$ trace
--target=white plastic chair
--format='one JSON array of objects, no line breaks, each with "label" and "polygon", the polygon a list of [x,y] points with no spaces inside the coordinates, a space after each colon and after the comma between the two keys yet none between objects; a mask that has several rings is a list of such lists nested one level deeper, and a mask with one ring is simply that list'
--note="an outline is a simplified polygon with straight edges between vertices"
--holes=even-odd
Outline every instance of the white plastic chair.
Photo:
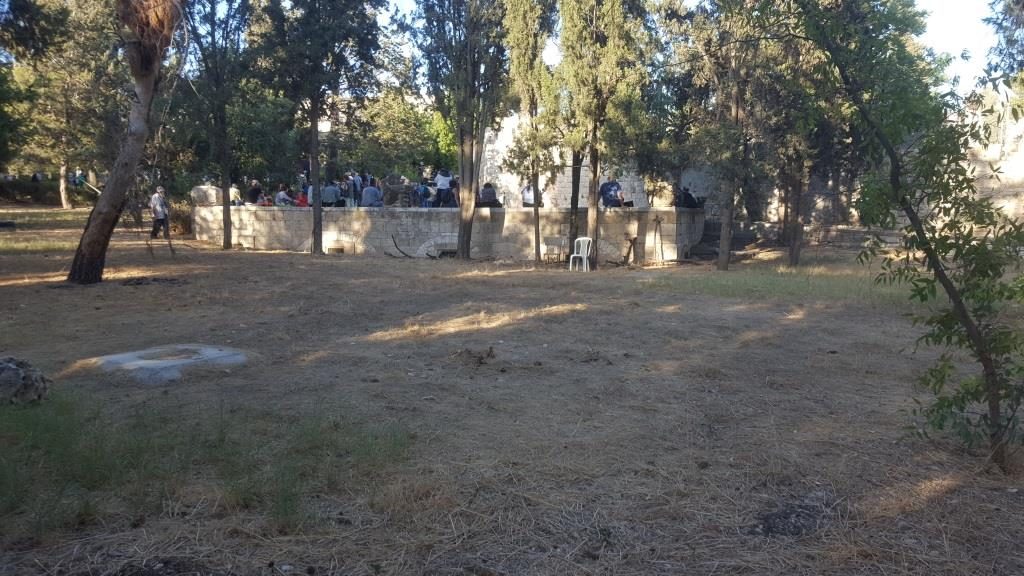
[{"label": "white plastic chair", "polygon": [[589,255],[592,244],[592,239],[588,237],[580,237],[576,239],[573,252],[570,257],[569,264],[569,270],[572,271],[575,259],[580,259],[576,269],[585,271],[589,271]]}]

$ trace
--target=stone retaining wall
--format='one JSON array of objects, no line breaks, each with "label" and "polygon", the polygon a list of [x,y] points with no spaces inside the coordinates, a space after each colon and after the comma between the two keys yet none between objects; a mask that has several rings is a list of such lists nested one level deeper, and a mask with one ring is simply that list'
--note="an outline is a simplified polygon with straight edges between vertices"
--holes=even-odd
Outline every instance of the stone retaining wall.
[{"label": "stone retaining wall", "polygon": [[[408,208],[324,208],[323,243],[325,251],[369,255],[400,255],[395,245],[408,255],[418,257],[436,256],[456,249],[458,209]],[[636,237],[636,250],[630,259],[635,262],[653,262],[674,260],[684,257],[689,248],[699,242],[704,229],[704,211],[685,209],[624,208],[600,210],[600,252],[602,260],[620,260],[626,255],[631,239]],[[239,206],[231,208],[234,244],[240,248],[260,250],[309,251],[311,246],[312,210],[308,208]],[[533,209],[477,209],[472,236],[472,257],[477,258],[533,260]],[[571,250],[567,245],[570,209],[541,209],[542,252],[550,259],[564,259]],[[193,213],[193,228],[198,240],[216,243],[222,242],[222,208],[218,206],[196,206]],[[586,235],[586,210],[580,210],[580,235]]]}]

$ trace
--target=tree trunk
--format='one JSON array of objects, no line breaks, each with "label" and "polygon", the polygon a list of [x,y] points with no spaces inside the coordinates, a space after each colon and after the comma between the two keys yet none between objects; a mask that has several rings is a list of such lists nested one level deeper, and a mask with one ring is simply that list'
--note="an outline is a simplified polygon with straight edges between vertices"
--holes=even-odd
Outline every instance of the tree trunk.
[{"label": "tree trunk", "polygon": [[782,212],[779,235],[779,242],[788,246],[791,229],[790,221],[791,215],[790,204],[790,200],[792,193],[790,182],[784,177],[779,176],[782,183],[781,190],[781,195],[779,202]]},{"label": "tree trunk", "polygon": [[539,174],[535,165],[532,168],[530,178],[530,184],[533,188],[535,196],[535,200],[533,209],[534,223],[534,238],[535,260],[538,264],[542,262],[541,239],[541,227],[538,196],[539,192]]},{"label": "tree trunk", "polygon": [[723,271],[727,271],[729,267],[731,247],[734,203],[734,195],[730,189],[728,194],[722,195],[725,200],[722,207],[720,219],[721,219],[721,229],[718,258],[717,263],[717,269]]},{"label": "tree trunk", "polygon": [[596,123],[592,125],[589,155],[591,172],[588,190],[588,203],[587,222],[588,234],[592,239],[592,247],[591,270],[597,270],[599,266],[599,227],[600,213],[598,204],[599,200],[600,159],[597,144],[598,131]]},{"label": "tree trunk", "polygon": [[460,156],[459,220],[456,258],[469,260],[471,256],[472,229],[475,206],[475,196],[472,184],[475,180],[475,132],[462,128],[460,132],[459,150]]},{"label": "tree trunk", "polygon": [[145,53],[138,41],[125,43],[125,54],[130,66],[134,84],[135,95],[130,110],[127,133],[105,187],[90,215],[74,257],[68,277],[70,283],[89,284],[101,282],[105,265],[106,252],[114,229],[124,207],[127,192],[135,177],[137,168],[143,153],[148,133],[149,117],[160,74],[160,61]]},{"label": "tree trunk", "polygon": [[311,126],[310,159],[310,176],[311,194],[310,201],[313,211],[313,224],[311,253],[315,256],[323,254],[323,213],[321,203],[321,194],[319,182],[319,129],[318,131],[320,100],[319,88],[312,96],[310,102],[309,119]]},{"label": "tree trunk", "polygon": [[218,157],[221,173],[221,187],[223,234],[222,248],[228,250],[232,248],[233,242],[231,211],[231,197],[230,193],[231,183],[231,155],[228,132],[226,104],[222,99],[218,99],[215,126],[218,149]]},{"label": "tree trunk", "polygon": [[[764,218],[761,204],[757,189],[751,185],[751,176],[749,170],[744,169],[741,179],[740,187],[747,223],[752,226],[754,222],[762,221]],[[745,139],[743,146],[743,166],[746,167],[750,165],[751,148],[749,141]]]},{"label": "tree trunk", "polygon": [[[579,235],[579,201],[581,182],[581,176],[583,156],[581,151],[573,150],[571,157],[571,184],[570,203],[569,246],[570,250],[574,249],[575,242]],[[540,202],[541,196],[537,195],[539,191],[535,190],[535,205]]]},{"label": "tree trunk", "polygon": [[62,161],[59,169],[60,175],[59,187],[61,204],[63,209],[71,209],[72,207],[68,194],[67,187],[67,161]]},{"label": "tree trunk", "polygon": [[807,160],[802,163],[793,201],[793,229],[789,248],[788,261],[790,267],[799,267],[800,259],[804,240],[805,226],[804,220],[806,209],[805,204],[810,181],[810,170],[811,162]]}]

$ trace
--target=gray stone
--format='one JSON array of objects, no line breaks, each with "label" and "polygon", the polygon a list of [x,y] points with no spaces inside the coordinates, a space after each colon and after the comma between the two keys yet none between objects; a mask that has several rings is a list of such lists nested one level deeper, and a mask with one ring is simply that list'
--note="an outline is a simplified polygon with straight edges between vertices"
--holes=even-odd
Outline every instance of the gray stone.
[{"label": "gray stone", "polygon": [[11,357],[0,358],[0,404],[19,404],[39,401],[45,398],[48,392],[51,381],[27,362]]},{"label": "gray stone", "polygon": [[244,364],[248,359],[243,351],[231,348],[196,344],[180,344],[156,347],[138,351],[99,357],[91,360],[93,364],[107,371],[124,370],[136,380],[145,384],[159,384],[180,379],[184,369],[194,367],[227,366]]}]

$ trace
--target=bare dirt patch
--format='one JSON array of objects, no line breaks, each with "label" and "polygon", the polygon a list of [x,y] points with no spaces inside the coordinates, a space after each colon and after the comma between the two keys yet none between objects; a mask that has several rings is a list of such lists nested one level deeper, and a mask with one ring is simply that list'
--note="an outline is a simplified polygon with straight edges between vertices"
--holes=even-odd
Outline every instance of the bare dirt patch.
[{"label": "bare dirt patch", "polygon": [[[307,519],[285,533],[274,529],[260,512],[230,504],[199,475],[164,497],[164,507],[144,517],[125,509],[68,531],[17,544],[0,536],[0,574],[65,573],[119,574],[159,557],[223,574],[302,574],[617,574],[1024,574],[1021,479],[983,472],[984,458],[907,435],[913,381],[932,356],[911,353],[915,330],[888,298],[807,296],[798,284],[780,297],[771,289],[746,297],[717,286],[741,285],[752,277],[743,269],[724,275],[703,267],[573,273],[513,265],[226,252],[176,240],[177,256],[125,233],[113,246],[107,283],[56,290],[72,254],[0,254],[0,354],[25,358],[55,378],[55,386],[100,399],[113,415],[143,407],[187,422],[213,410],[237,410],[295,427],[314,415],[341,413],[366,423],[403,428],[413,439],[405,460],[344,478],[323,493],[300,495]],[[172,387],[147,386],[71,368],[85,358],[181,342],[228,346],[252,353],[247,365],[187,375]],[[171,277],[180,282],[135,281]]]}]

